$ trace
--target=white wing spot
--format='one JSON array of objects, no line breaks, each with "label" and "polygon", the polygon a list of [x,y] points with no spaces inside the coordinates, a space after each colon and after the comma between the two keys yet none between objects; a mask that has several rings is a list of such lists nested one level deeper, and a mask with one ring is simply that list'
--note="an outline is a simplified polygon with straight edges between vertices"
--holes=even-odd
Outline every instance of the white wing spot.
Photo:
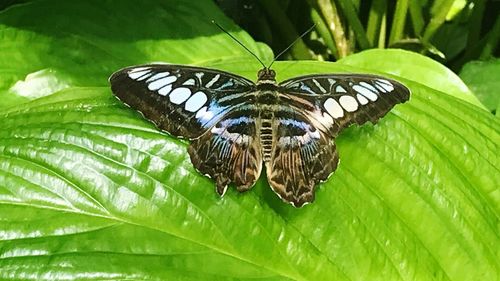
[{"label": "white wing spot", "polygon": [[374,86],[379,90],[379,92],[383,93],[387,93],[386,89],[381,86],[379,85],[381,84],[375,83],[374,82]]},{"label": "white wing spot", "polygon": [[227,128],[223,127],[219,128],[215,126],[211,129],[211,133],[219,135],[224,138],[232,141],[238,144],[247,143],[250,141],[251,137],[247,135],[238,133],[232,133],[227,130]]},{"label": "white wing spot", "polygon": [[218,88],[216,89],[221,90],[222,90],[226,88],[234,85],[233,79],[230,79],[222,85]]},{"label": "white wing spot", "polygon": [[336,101],[332,98],[328,98],[324,103],[324,105],[323,105],[328,114],[329,114],[334,118],[340,118],[344,116],[344,113],[342,108],[337,101]]},{"label": "white wing spot", "polygon": [[155,91],[172,83],[176,81],[178,77],[174,76],[169,76],[167,77],[158,79],[148,84],[148,89],[152,91]]},{"label": "white wing spot", "polygon": [[199,91],[194,94],[186,101],[185,105],[185,109],[188,111],[193,112],[197,111],[205,104],[208,99],[206,94],[200,91]]},{"label": "white wing spot", "polygon": [[169,86],[162,87],[162,88],[158,90],[158,94],[164,96],[168,95],[172,89],[172,85],[167,85]]},{"label": "white wing spot", "polygon": [[170,101],[175,104],[180,104],[187,100],[190,96],[191,95],[191,91],[187,88],[179,87],[181,88],[177,88],[172,91],[169,96],[170,97]]},{"label": "white wing spot", "polygon": [[339,85],[335,88],[335,92],[338,93],[344,93],[348,92],[341,86]]},{"label": "white wing spot", "polygon": [[313,82],[316,86],[322,93],[326,93],[326,91],[316,79],[312,79]]},{"label": "white wing spot", "polygon": [[357,110],[358,108],[358,104],[355,98],[351,96],[346,95],[339,97],[339,102],[345,110],[349,112],[353,112]]},{"label": "white wing spot", "polygon": [[310,130],[308,133],[311,137],[316,139],[320,139],[321,135],[320,136],[319,130],[316,130],[312,132]]},{"label": "white wing spot", "polygon": [[322,117],[318,120],[323,123],[321,124],[326,124],[327,126],[331,126],[333,123],[334,122],[331,116],[327,113],[325,113],[323,112],[320,116]]},{"label": "white wing spot", "polygon": [[200,119],[204,121],[208,121],[213,118],[214,115],[212,111],[207,111],[207,106],[205,106],[198,110],[198,111],[195,116],[195,118]]},{"label": "white wing spot", "polygon": [[386,90],[386,92],[390,92],[394,90],[394,86],[388,81],[383,79],[378,79],[374,82]]},{"label": "white wing spot", "polygon": [[307,131],[304,135],[296,136],[289,136],[281,137],[279,138],[279,142],[284,143],[289,143],[297,141],[301,143],[302,145],[310,143],[312,139],[320,139],[320,135],[321,136],[318,130],[317,130],[313,132]]},{"label": "white wing spot", "polygon": [[182,85],[195,85],[195,80],[192,78],[189,79],[182,83]]},{"label": "white wing spot", "polygon": [[[136,80],[141,77],[151,72],[149,71],[151,70],[145,70],[141,71],[132,71],[128,73],[128,75],[131,79]],[[145,77],[145,78],[150,76],[152,74],[150,74]],[[140,80],[142,80],[141,78]]]},{"label": "white wing spot", "polygon": [[359,94],[356,95],[356,96],[358,100],[361,105],[365,105],[369,102],[363,95]]},{"label": "white wing spot", "polygon": [[354,85],[353,88],[355,91],[371,100],[372,101],[376,101],[378,97],[377,95],[366,88],[358,85]]},{"label": "white wing spot", "polygon": [[392,85],[392,83],[385,79],[377,79],[375,80],[384,84],[391,85]]},{"label": "white wing spot", "polygon": [[300,86],[301,91],[302,90],[308,92],[311,94],[314,94],[312,95],[316,94],[315,92],[310,89],[307,85],[303,84]]},{"label": "white wing spot", "polygon": [[334,85],[336,82],[334,79],[328,78],[327,79],[327,80],[329,84],[329,91],[331,94],[332,90],[332,89]]},{"label": "white wing spot", "polygon": [[158,73],[152,76],[148,79],[147,78],[146,82],[149,82],[160,79],[161,78],[165,77],[169,75],[169,72],[162,72]]},{"label": "white wing spot", "polygon": [[326,127],[328,127],[332,125],[334,121],[332,117],[327,113],[321,110],[318,110],[313,113],[313,115],[315,120],[319,121],[320,125],[322,125]]},{"label": "white wing spot", "polygon": [[364,82],[361,82],[358,84],[370,90],[375,93],[379,92],[378,91],[375,87],[368,83],[363,81]]},{"label": "white wing spot", "polygon": [[205,86],[206,88],[210,88],[213,84],[217,82],[220,77],[220,74],[218,74],[210,80]]}]

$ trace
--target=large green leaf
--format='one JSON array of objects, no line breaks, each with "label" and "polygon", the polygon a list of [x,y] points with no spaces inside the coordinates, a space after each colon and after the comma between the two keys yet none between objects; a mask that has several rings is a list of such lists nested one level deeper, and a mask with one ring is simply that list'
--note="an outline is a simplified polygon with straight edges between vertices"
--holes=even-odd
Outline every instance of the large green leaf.
[{"label": "large green leaf", "polygon": [[[105,80],[112,71],[122,66],[153,61],[165,61],[212,66],[253,78],[259,65],[247,53],[209,23],[209,19],[216,19],[265,60],[272,58],[269,49],[252,41],[250,37],[230,23],[210,1],[39,1],[7,9],[0,16],[0,103],[4,107],[0,116],[0,279],[97,279],[211,280],[215,279],[316,280],[496,280],[499,276],[499,241],[500,180],[498,151],[500,123],[483,109],[455,97],[457,92],[468,90],[457,85],[458,78],[422,57],[395,50],[362,53],[345,63],[279,62],[275,67],[280,79],[307,73],[364,71],[384,73],[408,85],[413,93],[410,102],[398,106],[377,124],[348,129],[337,140],[341,158],[339,170],[318,189],[316,202],[299,210],[284,204],[271,192],[263,176],[251,191],[243,194],[230,190],[222,200],[215,194],[213,182],[193,170],[186,152],[186,143],[159,132],[137,114],[113,98]],[[407,70],[406,56],[416,64],[427,65],[426,69]]]}]

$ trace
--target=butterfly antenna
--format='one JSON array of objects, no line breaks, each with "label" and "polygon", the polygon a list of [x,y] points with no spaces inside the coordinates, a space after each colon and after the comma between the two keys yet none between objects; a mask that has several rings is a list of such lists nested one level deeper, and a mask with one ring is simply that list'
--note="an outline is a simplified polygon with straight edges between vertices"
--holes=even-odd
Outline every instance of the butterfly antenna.
[{"label": "butterfly antenna", "polygon": [[223,28],[223,27],[213,20],[212,21],[213,25],[214,24],[220,29],[228,35],[235,41],[251,54],[257,59],[264,68],[266,68],[265,64],[261,61],[257,55],[256,55],[243,44],[231,34]]},{"label": "butterfly antenna", "polygon": [[316,26],[315,22],[314,24],[297,38],[286,48],[282,51],[276,56],[275,57],[271,63],[268,67],[268,68],[272,68],[271,67],[276,60],[293,46],[297,41],[301,39],[307,34]]}]

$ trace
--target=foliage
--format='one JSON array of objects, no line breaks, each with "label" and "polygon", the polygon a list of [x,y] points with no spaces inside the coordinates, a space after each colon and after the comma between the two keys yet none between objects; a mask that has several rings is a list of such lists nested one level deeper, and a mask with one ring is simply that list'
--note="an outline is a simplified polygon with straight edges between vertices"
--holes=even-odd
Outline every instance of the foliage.
[{"label": "foliage", "polygon": [[213,182],[194,171],[186,152],[186,143],[157,131],[151,124],[113,98],[106,80],[110,73],[123,66],[156,61],[202,65],[230,71],[254,79],[259,63],[209,22],[216,20],[265,61],[272,61],[272,52],[229,21],[211,1],[72,1],[38,0],[5,9],[0,15],[0,225],[0,280],[114,279],[203,280],[493,280],[499,277],[499,163],[498,151],[500,124],[497,119],[482,108],[465,85],[447,68],[423,56],[399,50],[373,50],[346,57],[337,63],[306,61],[276,62],[275,67],[279,80],[306,73],[357,72],[379,73],[397,79],[410,87],[413,93],[410,103],[398,106],[377,124],[347,129],[337,140],[341,161],[338,171],[318,189],[316,202],[301,209],[285,205],[271,192],[263,176],[252,190],[242,195],[231,189],[222,200],[215,194]]},{"label": "foliage", "polygon": [[233,1],[217,0],[222,9],[256,38],[270,44],[277,53],[290,43],[303,31],[315,24],[315,31],[293,46],[288,56],[297,59],[317,58],[324,60],[336,60],[357,52],[371,48],[381,48],[396,47],[418,52],[440,60],[455,70],[459,70],[464,63],[472,59],[486,59],[499,52],[498,44],[500,37],[500,17],[498,17],[499,3],[485,0],[474,1],[468,0],[416,0],[412,1],[404,0],[393,1],[381,0],[374,1],[346,0],[324,0],[290,1],[273,0],[259,1],[255,0]]},{"label": "foliage", "polygon": [[473,61],[466,64],[460,73],[460,76],[467,84],[485,106],[491,111],[499,113],[498,109],[500,109],[500,95],[499,91],[500,87],[500,81],[498,78],[500,74],[500,59],[493,59],[495,60],[483,61]]}]

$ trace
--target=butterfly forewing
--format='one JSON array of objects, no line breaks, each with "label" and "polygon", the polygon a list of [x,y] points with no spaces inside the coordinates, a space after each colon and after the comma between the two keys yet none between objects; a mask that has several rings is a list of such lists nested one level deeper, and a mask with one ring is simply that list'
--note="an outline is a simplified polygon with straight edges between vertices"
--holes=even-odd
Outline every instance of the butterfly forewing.
[{"label": "butterfly forewing", "polygon": [[280,84],[283,95],[289,99],[292,106],[304,109],[310,119],[318,128],[327,133],[332,137],[336,137],[342,129],[352,124],[360,125],[368,121],[375,123],[395,105],[407,101],[410,95],[408,88],[393,80],[377,76],[356,74],[323,75],[304,76],[286,80]]},{"label": "butterfly forewing", "polygon": [[126,104],[142,113],[145,117],[155,123],[158,128],[178,137],[193,139],[199,137],[231,111],[237,103],[239,98],[252,89],[254,83],[244,78],[228,73],[205,68],[163,64],[152,64],[125,68],[115,73],[110,77],[110,81],[113,93]]}]

